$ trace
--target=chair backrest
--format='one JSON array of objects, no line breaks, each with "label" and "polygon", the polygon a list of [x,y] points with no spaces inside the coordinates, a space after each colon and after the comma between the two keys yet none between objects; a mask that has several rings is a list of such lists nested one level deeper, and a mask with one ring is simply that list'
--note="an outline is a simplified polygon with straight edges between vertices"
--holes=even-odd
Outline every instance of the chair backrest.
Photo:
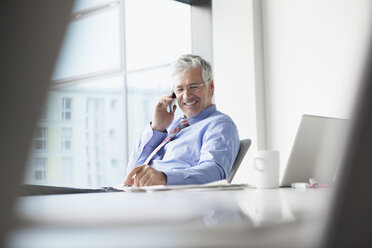
[{"label": "chair backrest", "polygon": [[236,158],[229,175],[227,178],[228,183],[231,183],[241,163],[251,144],[251,140],[249,139],[242,139],[244,140],[240,140],[240,145],[238,153]]}]

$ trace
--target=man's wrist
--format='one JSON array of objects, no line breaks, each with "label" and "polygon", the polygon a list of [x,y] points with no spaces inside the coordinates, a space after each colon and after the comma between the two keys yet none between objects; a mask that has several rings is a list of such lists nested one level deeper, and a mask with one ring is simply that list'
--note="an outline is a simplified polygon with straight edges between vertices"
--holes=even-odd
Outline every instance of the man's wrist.
[{"label": "man's wrist", "polygon": [[165,181],[164,182],[164,185],[167,185],[167,175],[163,172],[159,171],[163,174],[164,178]]},{"label": "man's wrist", "polygon": [[150,121],[151,128],[154,130],[161,132],[166,132],[166,128],[162,128],[155,125],[151,122]]}]

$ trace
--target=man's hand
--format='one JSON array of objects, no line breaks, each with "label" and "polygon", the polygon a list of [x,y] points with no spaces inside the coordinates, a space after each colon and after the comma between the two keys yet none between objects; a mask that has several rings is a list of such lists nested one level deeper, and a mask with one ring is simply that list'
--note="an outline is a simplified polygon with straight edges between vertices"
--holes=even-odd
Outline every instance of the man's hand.
[{"label": "man's hand", "polygon": [[143,186],[164,185],[166,184],[167,180],[166,175],[163,173],[152,168],[151,166],[147,165],[144,165],[133,168],[127,176],[124,182],[125,185],[133,185],[142,187]]},{"label": "man's hand", "polygon": [[177,107],[176,108],[176,104],[173,108],[173,111],[169,113],[167,110],[168,106],[171,101],[176,100],[173,98],[171,93],[170,95],[161,97],[157,104],[155,108],[153,120],[151,127],[156,130],[162,132],[170,125],[173,120],[175,111]]}]

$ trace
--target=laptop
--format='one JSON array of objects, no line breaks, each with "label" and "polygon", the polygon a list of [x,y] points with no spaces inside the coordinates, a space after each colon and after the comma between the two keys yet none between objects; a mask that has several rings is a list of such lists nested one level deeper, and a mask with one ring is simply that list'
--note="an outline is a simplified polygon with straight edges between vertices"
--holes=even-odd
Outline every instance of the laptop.
[{"label": "laptop", "polygon": [[285,187],[291,186],[292,183],[303,182],[309,182],[309,179],[314,179],[321,184],[331,184],[334,180],[336,176],[338,168],[341,162],[342,155],[348,130],[348,120],[344,119],[334,118],[322,116],[308,115],[303,115],[291,150],[287,164],[280,182],[280,186]]}]

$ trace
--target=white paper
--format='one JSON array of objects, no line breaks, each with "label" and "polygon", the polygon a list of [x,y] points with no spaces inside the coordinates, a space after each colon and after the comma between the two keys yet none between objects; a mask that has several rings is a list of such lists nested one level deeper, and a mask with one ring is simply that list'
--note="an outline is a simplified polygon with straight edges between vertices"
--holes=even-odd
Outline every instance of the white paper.
[{"label": "white paper", "polygon": [[142,187],[130,186],[115,186],[113,187],[114,189],[121,190],[125,192],[143,192],[166,191],[179,191],[190,190],[195,191],[218,190],[239,190],[251,187],[253,187],[247,184],[230,184],[225,180],[219,180],[221,181],[217,181],[205,184],[178,185],[168,185],[146,186]]}]

